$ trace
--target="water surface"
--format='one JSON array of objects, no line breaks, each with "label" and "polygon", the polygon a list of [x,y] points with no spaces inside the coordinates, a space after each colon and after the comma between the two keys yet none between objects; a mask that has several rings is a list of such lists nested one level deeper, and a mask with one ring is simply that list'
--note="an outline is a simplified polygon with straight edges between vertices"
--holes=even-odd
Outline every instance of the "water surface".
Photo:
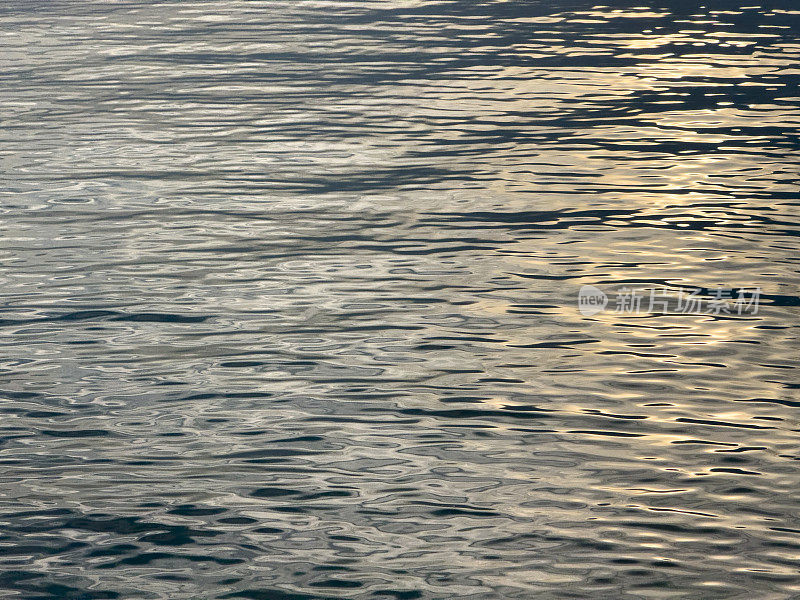
[{"label": "water surface", "polygon": [[[185,599],[714,598],[783,599],[800,594],[798,307],[800,9],[794,1],[558,1],[35,1],[9,0],[0,7],[0,482],[0,587],[5,598],[90,600],[110,598]],[[763,288],[762,305],[756,315],[578,313],[576,299],[581,287]]]}]

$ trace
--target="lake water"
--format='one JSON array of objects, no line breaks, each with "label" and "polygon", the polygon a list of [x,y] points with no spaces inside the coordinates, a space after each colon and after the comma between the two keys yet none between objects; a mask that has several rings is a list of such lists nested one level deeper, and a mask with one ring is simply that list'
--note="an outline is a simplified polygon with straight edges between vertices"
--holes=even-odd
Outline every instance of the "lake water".
[{"label": "lake water", "polygon": [[[595,0],[168,1],[9,0],[0,7],[0,583],[3,598],[196,600],[640,598],[800,598],[800,379],[800,251],[800,5],[789,0],[621,0],[602,6]],[[709,307],[719,291],[755,289],[759,310],[694,310],[622,305],[624,288],[694,295]],[[609,296],[607,308],[587,316],[579,310],[578,291],[588,284]]]}]

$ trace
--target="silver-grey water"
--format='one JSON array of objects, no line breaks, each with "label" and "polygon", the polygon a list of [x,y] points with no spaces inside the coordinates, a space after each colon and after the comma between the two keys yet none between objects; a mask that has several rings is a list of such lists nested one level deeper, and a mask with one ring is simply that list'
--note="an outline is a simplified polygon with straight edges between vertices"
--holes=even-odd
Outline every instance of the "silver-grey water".
[{"label": "silver-grey water", "polygon": [[[0,7],[0,412],[0,596],[29,599],[183,599],[718,598],[800,598],[799,264],[800,5],[788,0],[622,0],[600,6],[595,0],[171,1],[8,1]],[[758,314],[605,311],[587,318],[578,311],[577,292],[581,287],[666,286],[668,290],[762,288]]]}]

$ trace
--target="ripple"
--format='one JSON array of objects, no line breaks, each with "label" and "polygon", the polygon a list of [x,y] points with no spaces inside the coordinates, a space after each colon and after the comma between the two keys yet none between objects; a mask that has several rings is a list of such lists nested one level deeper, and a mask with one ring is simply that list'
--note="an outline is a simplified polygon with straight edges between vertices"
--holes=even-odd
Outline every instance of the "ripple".
[{"label": "ripple", "polygon": [[[11,598],[152,598],[347,599],[628,597],[783,598],[798,594],[797,410],[798,290],[798,75],[800,12],[789,0],[617,3],[517,1],[176,1],[52,2],[38,5],[13,0],[0,6],[4,100],[0,108],[0,245],[1,411],[0,589]],[[759,312],[745,315],[604,311],[588,317],[577,311],[577,292],[582,287],[664,289],[710,302],[718,292],[760,287]]]}]

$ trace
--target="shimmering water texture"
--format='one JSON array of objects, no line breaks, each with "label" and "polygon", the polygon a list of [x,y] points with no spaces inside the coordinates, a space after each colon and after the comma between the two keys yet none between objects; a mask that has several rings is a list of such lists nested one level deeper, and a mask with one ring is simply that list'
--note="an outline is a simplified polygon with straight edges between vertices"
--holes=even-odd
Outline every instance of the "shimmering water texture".
[{"label": "shimmering water texture", "polygon": [[[799,240],[800,7],[795,0],[621,0],[608,7],[584,0],[178,1],[6,0],[0,7],[0,597],[48,600],[150,599],[352,600],[589,598],[800,599]],[[586,318],[577,309],[577,291],[582,287],[762,288],[759,314],[599,313]]]}]

